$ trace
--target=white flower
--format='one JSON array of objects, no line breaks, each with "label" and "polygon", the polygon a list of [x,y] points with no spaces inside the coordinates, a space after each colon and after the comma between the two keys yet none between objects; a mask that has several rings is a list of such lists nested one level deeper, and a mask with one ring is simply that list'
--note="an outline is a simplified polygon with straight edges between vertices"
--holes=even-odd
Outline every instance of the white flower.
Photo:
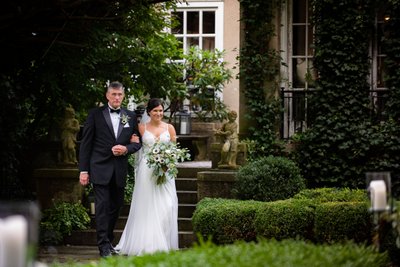
[{"label": "white flower", "polygon": [[122,124],[125,125],[130,119],[130,117],[128,115],[124,114],[123,113],[120,119]]},{"label": "white flower", "polygon": [[190,159],[190,155],[188,149],[180,149],[178,145],[172,142],[163,142],[157,141],[148,149],[145,155],[147,162],[148,166],[153,169],[153,174],[157,179],[157,184],[161,184],[165,183],[167,178],[171,179],[172,178],[176,177],[178,171],[177,168],[177,163],[186,160]]}]

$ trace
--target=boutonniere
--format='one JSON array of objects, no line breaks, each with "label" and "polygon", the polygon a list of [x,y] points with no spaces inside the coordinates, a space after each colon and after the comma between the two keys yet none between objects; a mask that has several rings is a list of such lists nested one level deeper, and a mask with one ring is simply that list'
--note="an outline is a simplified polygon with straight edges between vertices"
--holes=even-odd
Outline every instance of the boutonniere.
[{"label": "boutonniere", "polygon": [[124,126],[130,119],[130,117],[128,115],[124,114],[123,113],[120,119],[121,122]]}]

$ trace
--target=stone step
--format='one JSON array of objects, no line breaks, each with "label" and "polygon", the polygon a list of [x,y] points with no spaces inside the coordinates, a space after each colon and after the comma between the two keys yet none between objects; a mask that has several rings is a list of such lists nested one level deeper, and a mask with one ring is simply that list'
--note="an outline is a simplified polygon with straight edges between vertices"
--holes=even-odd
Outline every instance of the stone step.
[{"label": "stone step", "polygon": [[178,204],[178,217],[183,218],[190,218],[192,217],[196,207],[196,204],[188,204],[180,203],[182,204]]},{"label": "stone step", "polygon": [[197,178],[186,178],[180,177],[182,178],[176,178],[175,182],[177,191],[178,190],[193,191],[197,191]]},{"label": "stone step", "polygon": [[[97,246],[96,237],[96,231],[93,229],[74,231],[71,235],[64,238],[64,245],[81,246]],[[192,231],[179,231],[179,248],[187,248],[192,246],[196,239],[196,238]],[[116,243],[120,239],[123,230],[115,230],[114,232]]]},{"label": "stone step", "polygon": [[[180,198],[179,200],[178,209],[178,216],[181,218],[192,218],[194,212],[196,208],[197,201],[196,202],[188,203],[182,203]],[[122,209],[119,217],[122,218],[127,218],[129,214],[130,205],[126,204],[122,207]],[[186,193],[188,194],[183,196],[186,198],[190,198],[193,200],[195,199],[193,191],[192,193]],[[92,223],[94,226],[94,215],[91,215],[92,219]],[[197,199],[197,195],[196,198]]]},{"label": "stone step", "polygon": [[198,202],[197,197],[197,190],[193,191],[185,190],[186,191],[180,190],[177,191],[178,201],[179,203],[190,204],[195,204]]},{"label": "stone step", "polygon": [[[178,218],[178,227],[179,231],[192,231],[192,227],[191,218]],[[123,230],[126,224],[128,217],[126,216],[120,216],[117,221],[115,228],[117,230]],[[95,221],[94,217],[91,218],[90,227],[91,229],[95,229]]]},{"label": "stone step", "polygon": [[182,178],[197,178],[197,173],[200,172],[204,171],[208,171],[211,169],[207,167],[206,168],[202,167],[186,168],[180,167],[182,168],[178,168],[178,172],[177,179]]}]

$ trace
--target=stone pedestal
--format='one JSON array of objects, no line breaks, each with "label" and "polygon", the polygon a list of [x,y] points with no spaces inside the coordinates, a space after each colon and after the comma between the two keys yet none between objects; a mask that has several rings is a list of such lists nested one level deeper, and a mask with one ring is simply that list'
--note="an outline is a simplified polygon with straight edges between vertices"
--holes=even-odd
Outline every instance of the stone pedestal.
[{"label": "stone pedestal", "polygon": [[[211,154],[212,168],[218,168],[218,163],[221,159],[221,157],[222,143],[212,143],[211,146]],[[239,167],[245,164],[247,159],[247,145],[244,143],[239,142],[237,149],[237,156],[236,161],[237,167]]]},{"label": "stone pedestal", "polygon": [[237,172],[232,170],[224,170],[212,169],[214,170],[200,172],[197,174],[197,178],[198,190],[197,189],[198,197],[198,201],[206,197],[215,198],[233,198],[231,191],[233,187],[235,181],[235,177]]},{"label": "stone pedestal", "polygon": [[52,208],[53,200],[60,201],[75,203],[82,200],[84,192],[84,188],[79,182],[79,173],[78,169],[74,168],[43,168],[39,169],[34,169],[34,177],[36,181],[37,195],[38,201],[40,205],[41,209]]},{"label": "stone pedestal", "polygon": [[216,142],[215,131],[221,127],[221,123],[219,122],[206,122],[192,121],[191,130],[192,128],[191,135],[196,136],[207,136],[208,138],[206,139],[202,138],[194,140],[194,144],[196,147],[201,149],[201,153],[200,151],[198,152],[202,154],[198,157],[198,160],[207,160],[211,158],[211,143]]}]

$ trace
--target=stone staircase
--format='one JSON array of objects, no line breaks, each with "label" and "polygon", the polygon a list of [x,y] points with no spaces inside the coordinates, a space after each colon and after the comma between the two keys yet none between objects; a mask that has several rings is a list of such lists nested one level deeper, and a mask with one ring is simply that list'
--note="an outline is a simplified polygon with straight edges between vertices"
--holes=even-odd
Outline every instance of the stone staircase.
[{"label": "stone staircase", "polygon": [[[196,207],[197,201],[197,172],[206,171],[210,169],[210,166],[201,166],[205,164],[200,164],[200,167],[196,167],[195,161],[187,166],[183,165],[177,169],[179,169],[178,176],[176,180],[176,185],[178,197],[178,218],[179,244],[180,248],[186,248],[191,246],[197,240],[193,232],[193,231],[191,218]],[[90,229],[79,231],[75,231],[69,236],[64,239],[65,244],[76,246],[96,246],[96,237],[94,217],[92,215],[91,225]],[[115,228],[115,238],[118,243],[128,217],[130,205],[126,204],[122,209],[119,219]]]}]

